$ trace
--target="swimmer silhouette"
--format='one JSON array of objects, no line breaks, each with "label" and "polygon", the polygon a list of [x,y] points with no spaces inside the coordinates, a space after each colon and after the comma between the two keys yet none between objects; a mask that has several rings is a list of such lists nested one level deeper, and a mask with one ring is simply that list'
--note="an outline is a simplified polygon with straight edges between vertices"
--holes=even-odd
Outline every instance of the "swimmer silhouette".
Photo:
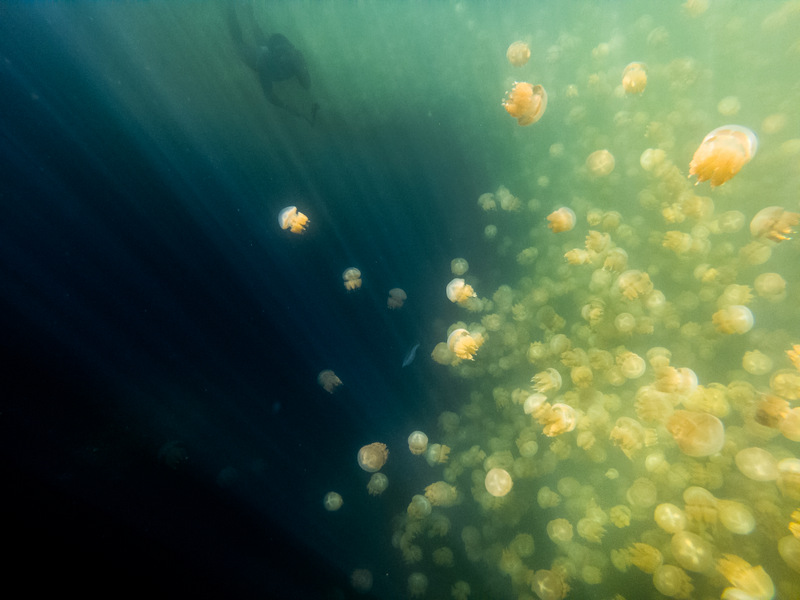
[{"label": "swimmer silhouette", "polygon": [[274,90],[274,83],[295,80],[305,91],[310,89],[310,78],[304,57],[284,35],[276,34],[266,37],[258,24],[252,11],[252,6],[248,2],[255,44],[251,45],[245,43],[240,24],[234,6],[234,2],[228,2],[228,22],[230,33],[239,55],[245,64],[255,72],[264,93],[270,103],[286,111],[307,121],[313,125],[319,105],[314,101],[311,105],[310,110],[306,111],[282,99]]}]

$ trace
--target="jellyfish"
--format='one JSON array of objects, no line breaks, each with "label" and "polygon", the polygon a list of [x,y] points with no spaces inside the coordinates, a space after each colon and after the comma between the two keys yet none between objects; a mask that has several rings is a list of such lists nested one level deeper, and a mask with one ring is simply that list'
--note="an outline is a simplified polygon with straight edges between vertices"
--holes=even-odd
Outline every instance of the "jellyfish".
[{"label": "jellyfish", "polygon": [[518,67],[525,65],[529,60],[531,53],[528,44],[522,41],[514,41],[508,48],[506,54],[508,60],[511,65]]},{"label": "jellyfish", "polygon": [[388,308],[392,310],[401,308],[407,298],[405,291],[399,288],[394,288],[389,291],[389,297],[387,303]]},{"label": "jellyfish", "polygon": [[457,277],[460,277],[468,271],[469,267],[468,261],[463,258],[456,258],[451,261],[451,273]]},{"label": "jellyfish", "polygon": [[687,600],[691,598],[694,588],[691,583],[691,580],[684,570],[679,567],[672,565],[662,565],[656,569],[653,575],[653,583],[655,588],[663,595],[681,600]]},{"label": "jellyfish", "polygon": [[646,87],[647,81],[646,66],[642,63],[636,62],[632,62],[625,67],[622,78],[622,84],[624,91],[628,94],[642,94]]},{"label": "jellyfish", "polygon": [[382,468],[386,461],[389,453],[385,444],[377,442],[364,446],[359,450],[358,457],[359,466],[364,470],[371,473],[377,472]]},{"label": "jellyfish", "polygon": [[326,494],[323,500],[323,504],[326,510],[331,511],[336,511],[340,509],[343,503],[341,495],[336,492],[331,491]]},{"label": "jellyfish", "polygon": [[438,464],[443,464],[448,462],[450,450],[451,450],[449,446],[440,444],[430,444],[425,454],[427,463],[432,467],[436,466]]},{"label": "jellyfish", "polygon": [[451,507],[458,501],[458,493],[455,487],[443,481],[439,481],[430,485],[425,488],[425,496],[433,506]]},{"label": "jellyfish", "polygon": [[791,212],[786,210],[779,206],[770,206],[759,211],[751,221],[750,226],[751,233],[754,237],[761,238],[765,238],[776,242],[780,242],[789,239],[792,233],[794,233],[793,227],[800,223],[800,213]]},{"label": "jellyfish", "polygon": [[374,496],[380,495],[388,488],[388,479],[386,475],[378,472],[372,475],[367,485],[368,493]]},{"label": "jellyfish", "polygon": [[361,568],[363,569],[355,569],[351,574],[350,580],[353,588],[360,593],[367,593],[372,589],[373,581],[373,576],[370,570]]},{"label": "jellyfish", "polygon": [[347,291],[353,291],[361,287],[362,284],[361,273],[359,269],[352,267],[346,269],[343,273],[342,277],[344,282],[344,286]]},{"label": "jellyfish", "polygon": [[501,468],[491,468],[488,472],[485,478],[485,485],[486,489],[492,496],[501,497],[509,493],[513,485],[513,482],[509,472]]},{"label": "jellyfish", "polygon": [[595,177],[604,177],[610,174],[615,169],[615,159],[612,153],[606,149],[602,149],[591,153],[586,160],[586,165],[590,173]]},{"label": "jellyfish", "polygon": [[734,588],[727,588],[722,593],[722,598],[735,598],[739,600],[772,600],[775,593],[774,585],[771,579],[761,566],[754,567],[737,555],[725,554],[717,562],[717,569],[731,584]]},{"label": "jellyfish", "polygon": [[342,385],[342,382],[332,370],[325,369],[319,373],[317,379],[319,385],[328,393],[333,394],[338,387]]},{"label": "jellyfish", "polygon": [[309,220],[307,216],[297,210],[296,206],[288,206],[280,211],[278,218],[278,221],[282,229],[289,229],[292,233],[301,234],[304,232],[308,225]]},{"label": "jellyfish", "polygon": [[456,303],[463,306],[467,304],[470,298],[476,297],[474,290],[471,286],[465,283],[464,279],[458,278],[454,278],[446,285],[446,295],[451,302]]},{"label": "jellyfish", "polygon": [[427,590],[428,584],[428,577],[422,573],[415,572],[408,576],[408,589],[410,597],[413,598],[424,596]]},{"label": "jellyfish", "polygon": [[690,176],[697,176],[697,184],[709,180],[712,188],[719,186],[730,180],[746,164],[755,156],[758,145],[757,137],[750,129],[736,125],[725,125],[710,132],[703,140],[690,162]]},{"label": "jellyfish", "polygon": [[689,571],[698,572],[708,572],[714,567],[713,556],[714,548],[710,543],[698,535],[688,531],[681,531],[673,535],[670,546],[672,551],[673,556],[680,566]]},{"label": "jellyfish", "polygon": [[576,221],[575,213],[569,207],[561,207],[547,216],[548,226],[553,232],[557,233],[569,231],[574,228]]},{"label": "jellyfish", "polygon": [[687,518],[685,512],[675,505],[670,503],[662,503],[655,508],[654,515],[654,520],[659,527],[667,533],[674,534],[685,529],[687,524]]},{"label": "jellyfish", "polygon": [[408,438],[408,443],[411,453],[415,455],[421,455],[425,453],[428,446],[428,437],[423,431],[413,431]]},{"label": "jellyfish", "polygon": [[412,497],[411,502],[407,508],[407,513],[411,519],[420,520],[430,515],[432,511],[432,504],[425,496],[417,494]]},{"label": "jellyfish", "polygon": [[763,482],[777,480],[779,475],[778,468],[778,462],[770,452],[762,448],[756,447],[750,447],[742,450],[737,453],[735,457],[735,462],[737,467],[741,473],[751,480]]},{"label": "jellyfish", "polygon": [[506,110],[512,117],[516,118],[520,126],[526,126],[537,122],[545,112],[547,104],[547,94],[544,88],[540,85],[535,85],[525,82],[515,82],[514,86],[505,99],[502,104]]},{"label": "jellyfish", "polygon": [[461,328],[454,330],[448,337],[447,345],[448,349],[460,359],[468,360],[472,360],[484,341],[483,336],[478,333],[473,335],[465,329]]},{"label": "jellyfish", "polygon": [[712,316],[712,321],[718,332],[726,334],[742,334],[751,330],[754,324],[754,319],[752,313],[746,306],[740,305],[731,305],[723,308],[716,312]]},{"label": "jellyfish", "polygon": [[718,418],[708,413],[684,410],[676,410],[667,423],[667,428],[674,438],[682,452],[688,456],[697,457],[709,456],[718,452],[722,449],[725,440],[724,425]]},{"label": "jellyfish", "polygon": [[569,587],[560,575],[554,571],[542,569],[536,571],[531,579],[530,585],[532,590],[540,600],[560,600],[566,597]]}]

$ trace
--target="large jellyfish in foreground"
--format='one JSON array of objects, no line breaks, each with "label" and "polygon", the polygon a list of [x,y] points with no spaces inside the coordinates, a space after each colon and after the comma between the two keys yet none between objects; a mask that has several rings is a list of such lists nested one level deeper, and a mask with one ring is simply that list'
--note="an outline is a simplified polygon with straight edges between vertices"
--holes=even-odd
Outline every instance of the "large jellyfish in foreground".
[{"label": "large jellyfish in foreground", "polygon": [[736,125],[725,125],[710,132],[703,140],[690,162],[690,176],[697,175],[697,184],[710,179],[711,188],[722,185],[738,173],[741,168],[755,156],[758,146],[758,141],[754,132],[747,128]]}]

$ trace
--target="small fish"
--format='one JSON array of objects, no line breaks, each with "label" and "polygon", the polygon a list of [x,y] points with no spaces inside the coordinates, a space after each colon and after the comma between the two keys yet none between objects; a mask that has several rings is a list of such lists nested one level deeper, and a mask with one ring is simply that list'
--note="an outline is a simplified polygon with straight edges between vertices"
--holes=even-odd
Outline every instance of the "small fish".
[{"label": "small fish", "polygon": [[416,343],[410,350],[406,355],[403,361],[402,366],[403,368],[408,366],[414,361],[416,354],[417,350],[421,343]]}]

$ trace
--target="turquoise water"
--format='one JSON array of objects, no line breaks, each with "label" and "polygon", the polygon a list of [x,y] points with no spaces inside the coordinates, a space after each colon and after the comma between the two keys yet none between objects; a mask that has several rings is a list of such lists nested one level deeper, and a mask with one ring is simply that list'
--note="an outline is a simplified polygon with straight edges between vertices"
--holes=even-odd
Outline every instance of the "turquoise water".
[{"label": "turquoise water", "polygon": [[[651,574],[625,562],[635,542],[654,548],[665,565],[687,566],[653,516],[656,505],[669,502],[688,513],[687,529],[709,544],[712,562],[688,574],[695,598],[717,598],[728,585],[714,563],[729,552],[765,569],[780,599],[798,597],[798,573],[777,552],[800,501],[796,472],[797,436],[790,430],[798,394],[797,370],[786,353],[798,342],[798,243],[790,231],[800,176],[798,61],[800,10],[795,3],[713,1],[706,3],[259,2],[235,5],[246,43],[254,43],[253,24],[286,37],[304,57],[312,85],[280,80],[272,88],[283,107],[271,103],[232,41],[227,4],[212,2],[0,4],[2,148],[2,324],[11,373],[4,378],[3,451],[17,511],[33,534],[16,540],[21,563],[40,552],[32,540],[50,540],[42,561],[66,580],[87,585],[73,563],[92,561],[121,578],[185,593],[287,597],[359,595],[349,580],[354,569],[369,569],[375,598],[409,597],[412,573],[427,577],[426,598],[446,597],[465,581],[474,597],[532,598],[535,573],[554,572],[568,598],[661,598]],[[715,188],[689,180],[690,162],[707,133],[729,123],[755,131],[759,149],[731,180]],[[714,452],[700,456],[675,435],[674,409],[713,415],[726,434]],[[563,384],[545,400],[574,410],[576,429],[552,436],[551,412],[525,407],[534,374],[555,368]],[[521,128],[500,103],[518,80],[543,85],[549,97],[540,121]],[[373,498],[355,455],[372,441],[388,445],[388,490]],[[412,497],[439,480],[456,486],[458,500],[420,520],[407,515]],[[736,466],[739,451],[766,449],[785,473],[757,483]],[[449,461],[433,466],[408,451],[407,436],[416,429],[450,448]],[[471,361],[433,351],[458,327],[484,341]],[[464,277],[477,296],[460,307],[446,299],[453,258],[470,262]],[[788,211],[786,234],[749,230],[754,215],[772,205]],[[754,323],[745,333],[725,333],[724,308],[746,304]],[[514,483],[509,495],[494,500],[483,483],[490,468],[506,469]],[[645,63],[648,84],[642,94],[626,94],[622,71],[631,62]],[[291,204],[310,217],[300,236],[279,228],[276,215]],[[751,533],[731,532],[725,500],[742,504],[754,522]],[[574,229],[555,234],[545,217],[562,206],[576,213]],[[532,56],[525,66],[513,67],[504,54],[516,39],[528,43]],[[569,543],[551,541],[546,526],[557,518],[569,521],[575,531]],[[599,149],[614,155],[613,171],[593,175],[586,159]],[[627,351],[645,359],[639,378],[618,376]],[[329,395],[315,381],[323,368],[335,371],[344,385]],[[341,274],[350,266],[361,270],[363,285],[346,293]],[[409,295],[401,309],[387,309],[388,290],[399,287]],[[329,490],[343,495],[342,509],[327,513],[321,502]],[[641,273],[640,289],[630,292],[619,280],[627,269]],[[587,264],[569,264],[564,254],[585,247],[591,234]],[[637,421],[628,447],[618,433],[621,417]],[[777,272],[786,288],[769,291],[757,277]],[[714,495],[701,509],[693,498],[692,486]],[[683,370],[688,387],[671,383],[669,366]],[[484,210],[477,199],[494,193],[495,210]],[[558,506],[546,506],[544,487],[559,494]],[[660,392],[654,417],[642,405]],[[524,550],[519,534],[533,536],[534,552]],[[403,368],[404,356],[419,342],[415,361]],[[458,425],[441,426],[444,413],[458,415]]]}]

